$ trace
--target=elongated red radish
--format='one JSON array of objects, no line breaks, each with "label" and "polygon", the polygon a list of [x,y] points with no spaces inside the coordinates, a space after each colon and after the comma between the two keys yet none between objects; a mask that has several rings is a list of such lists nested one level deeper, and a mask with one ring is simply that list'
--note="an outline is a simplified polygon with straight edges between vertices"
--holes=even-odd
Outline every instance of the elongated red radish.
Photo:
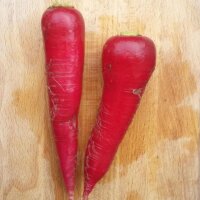
[{"label": "elongated red radish", "polygon": [[50,109],[52,126],[56,145],[64,180],[69,196],[70,200],[74,200],[75,174],[77,151],[77,137],[78,129],[77,120],[81,95],[82,85],[82,79],[84,56],[84,20],[80,13],[75,9],[71,7],[65,7],[59,6],[57,7],[52,7],[46,10],[42,18],[42,27],[45,49],[47,78],[49,98]]},{"label": "elongated red radish", "polygon": [[85,178],[83,199],[86,200],[97,182],[101,179],[108,170],[109,167],[130,123],[137,109],[146,85],[154,69],[156,57],[156,52],[154,44],[151,40],[146,37],[140,36],[116,36],[109,39],[104,46],[102,59],[103,61],[103,73],[104,83],[103,94],[96,123],[88,143],[85,159],[85,170],[84,168]]}]

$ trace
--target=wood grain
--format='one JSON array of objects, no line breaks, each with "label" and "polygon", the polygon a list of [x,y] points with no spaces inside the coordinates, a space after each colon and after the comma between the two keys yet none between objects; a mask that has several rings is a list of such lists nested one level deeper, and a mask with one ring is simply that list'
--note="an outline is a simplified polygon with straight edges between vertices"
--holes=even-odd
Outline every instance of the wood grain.
[{"label": "wood grain", "polygon": [[[200,37],[200,0],[169,0],[165,1],[159,0],[117,0],[113,1],[99,0],[76,0],[68,2],[81,11],[85,19],[86,27],[86,55],[84,73],[83,91],[79,121],[80,126],[76,197],[80,200],[83,184],[83,159],[86,146],[94,122],[102,92],[101,57],[102,47],[108,37],[123,32],[136,32],[154,39],[157,49],[157,63],[156,70],[148,85],[137,113],[120,147],[110,170],[102,181],[97,185],[89,200],[200,200],[199,164],[200,160],[199,144],[200,72],[200,55],[199,51]],[[31,0],[0,0],[0,47],[1,51],[0,56],[0,200],[63,200],[67,199],[57,161],[48,115],[43,45],[40,27],[40,21],[43,11],[54,2],[47,0],[35,1]]]}]

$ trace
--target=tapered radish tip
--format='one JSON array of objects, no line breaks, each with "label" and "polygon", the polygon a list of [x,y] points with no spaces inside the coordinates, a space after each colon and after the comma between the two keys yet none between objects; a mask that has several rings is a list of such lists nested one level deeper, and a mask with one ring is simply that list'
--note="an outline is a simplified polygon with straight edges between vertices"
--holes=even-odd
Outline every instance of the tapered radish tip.
[{"label": "tapered radish tip", "polygon": [[88,200],[88,195],[84,195],[82,198],[82,200]]},{"label": "tapered radish tip", "polygon": [[74,200],[74,192],[69,192],[68,196],[69,198],[69,200]]}]

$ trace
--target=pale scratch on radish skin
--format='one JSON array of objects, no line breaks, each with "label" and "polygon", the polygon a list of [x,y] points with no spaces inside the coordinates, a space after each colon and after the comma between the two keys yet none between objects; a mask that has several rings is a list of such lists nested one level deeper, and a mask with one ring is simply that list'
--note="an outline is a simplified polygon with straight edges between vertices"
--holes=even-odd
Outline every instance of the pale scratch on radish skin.
[{"label": "pale scratch on radish skin", "polygon": [[76,130],[77,129],[76,116],[74,115],[75,116],[71,119],[73,120],[69,120],[69,126],[71,129],[72,130]]},{"label": "pale scratch on radish skin", "polygon": [[90,166],[89,165],[89,159],[91,156],[92,155],[90,151],[91,149],[91,141],[88,145],[88,153],[86,158],[85,167],[85,172],[86,180],[89,181],[90,179],[89,174],[88,176],[87,170]]},{"label": "pale scratch on radish skin", "polygon": [[139,88],[137,89],[133,89],[132,92],[135,96],[136,94],[140,99],[142,94],[143,88]]},{"label": "pale scratch on radish skin", "polygon": [[48,74],[51,78],[53,76],[59,78],[68,78],[75,77],[75,74],[72,74],[72,72],[47,72],[47,76]]},{"label": "pale scratch on radish skin", "polygon": [[102,104],[101,106],[102,112],[106,114],[107,115],[111,115],[108,108],[107,108],[105,104]]},{"label": "pale scratch on radish skin", "polygon": [[47,69],[49,69],[49,67],[58,66],[68,66],[68,62],[69,63],[67,59],[50,59],[46,66],[47,66]]},{"label": "pale scratch on radish skin", "polygon": [[56,94],[52,92],[51,87],[53,87],[48,85],[47,87],[50,95],[55,96]]},{"label": "pale scratch on radish skin", "polygon": [[59,86],[63,91],[64,92],[66,92],[65,87],[64,89],[63,84],[61,84],[54,78],[56,77],[52,77],[52,78]]},{"label": "pale scratch on radish skin", "polygon": [[64,66],[68,65],[68,62],[64,62],[62,63],[51,63],[50,67],[51,66]]}]

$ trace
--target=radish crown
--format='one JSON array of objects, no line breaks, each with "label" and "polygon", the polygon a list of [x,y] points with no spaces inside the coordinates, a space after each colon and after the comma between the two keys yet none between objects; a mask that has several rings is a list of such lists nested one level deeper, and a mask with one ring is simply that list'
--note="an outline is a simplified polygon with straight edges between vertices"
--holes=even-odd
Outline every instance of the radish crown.
[{"label": "radish crown", "polygon": [[50,8],[61,7],[72,7],[73,9],[74,6],[67,3],[61,3],[56,0],[52,5],[51,7],[50,5]]},{"label": "radish crown", "polygon": [[142,35],[137,32],[123,32],[119,34],[122,36],[140,36]]}]

